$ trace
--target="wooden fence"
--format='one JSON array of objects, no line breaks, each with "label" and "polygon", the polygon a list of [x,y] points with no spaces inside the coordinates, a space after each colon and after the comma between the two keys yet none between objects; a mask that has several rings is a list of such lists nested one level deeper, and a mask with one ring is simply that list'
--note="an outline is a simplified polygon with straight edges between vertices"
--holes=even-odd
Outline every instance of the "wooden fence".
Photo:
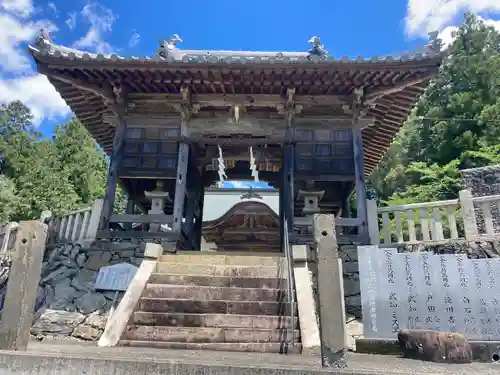
[{"label": "wooden fence", "polygon": [[[375,200],[367,200],[369,241],[372,244],[384,244],[384,246],[397,246],[403,244],[409,244],[445,242],[459,239],[476,240],[490,239],[500,235],[500,217],[495,220],[496,214],[500,215],[500,195],[480,197],[473,197],[469,190],[461,190],[458,199],[382,207],[378,207]],[[48,224],[48,232],[47,243],[52,244],[79,241],[94,240],[98,233],[98,228],[102,207],[102,199],[97,199],[93,206],[72,212],[59,217],[40,218]],[[0,254],[4,253],[13,246],[17,223],[10,223],[0,227]],[[114,220],[128,223],[135,222],[139,223],[148,222],[167,222],[169,217],[163,215],[159,218],[155,215],[112,215],[120,219]],[[336,218],[338,232],[345,236],[343,229],[359,225],[359,219]],[[312,217],[296,217],[294,221],[294,227],[302,227],[306,229],[312,226]]]},{"label": "wooden fence", "polygon": [[100,217],[101,215],[103,200],[99,199],[94,202],[93,206],[74,211],[59,217],[52,217],[48,219],[48,232],[47,243],[50,244],[88,240],[92,240],[96,238]]},{"label": "wooden fence", "polygon": [[[375,244],[394,245],[424,243],[428,242],[437,243],[460,239],[477,240],[490,239],[500,235],[500,229],[492,214],[494,210],[500,213],[500,195],[480,197],[473,197],[469,190],[461,190],[458,199],[382,207],[377,207],[376,201],[369,200],[367,205],[368,209],[368,224],[370,235],[370,243]],[[483,225],[478,225],[478,216],[482,217]]]}]

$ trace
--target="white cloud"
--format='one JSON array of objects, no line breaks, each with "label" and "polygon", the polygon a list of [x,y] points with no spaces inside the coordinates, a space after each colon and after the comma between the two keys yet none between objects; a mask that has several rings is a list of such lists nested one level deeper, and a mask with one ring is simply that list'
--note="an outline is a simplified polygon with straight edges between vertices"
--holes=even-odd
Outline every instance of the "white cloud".
[{"label": "white cloud", "polygon": [[52,119],[68,115],[70,113],[70,109],[60,95],[44,75],[36,74],[7,80],[0,80],[0,103],[4,103],[16,100],[20,101],[30,109],[33,115],[35,124],[39,124],[44,119]]},{"label": "white cloud", "polygon": [[[447,47],[455,40],[456,34],[459,28],[456,26],[447,26],[439,33],[438,38],[439,38],[443,41],[443,45],[445,49]],[[500,21],[498,21],[490,19],[484,19],[478,15],[478,19],[482,20],[486,25],[493,27],[498,30],[499,30],[500,33]]]},{"label": "white cloud", "polygon": [[83,9],[81,13],[84,18],[90,25],[90,27],[85,36],[74,43],[75,48],[89,49],[98,53],[108,54],[113,52],[113,47],[103,39],[103,35],[111,31],[116,18],[115,14],[109,9],[95,2],[86,5]]},{"label": "white cloud", "polygon": [[443,43],[443,47],[446,48],[453,42],[456,36],[456,32],[458,31],[458,27],[454,26],[448,26],[439,33],[438,38],[441,39]]},{"label": "white cloud", "polygon": [[[430,32],[438,30],[443,30],[448,26],[452,26],[456,24],[457,18],[465,11],[471,11],[478,14],[489,14],[500,13],[500,0],[408,0],[406,23],[406,28],[409,35],[420,36],[426,36]],[[492,20],[490,22],[498,22]]]},{"label": "white cloud", "polygon": [[69,114],[70,110],[55,89],[44,76],[38,74],[33,70],[31,57],[29,57],[23,43],[34,41],[41,28],[56,32],[57,27],[48,20],[40,19],[32,19],[34,11],[33,3],[29,0],[0,0],[0,103],[9,102],[15,100],[20,100],[31,109],[35,118],[35,123],[39,123],[44,118],[50,118],[57,116]]},{"label": "white cloud", "polygon": [[128,46],[131,48],[135,48],[133,47],[137,46],[140,41],[140,35],[138,32],[134,31],[128,43]]},{"label": "white cloud", "polygon": [[50,1],[47,5],[49,9],[51,9],[54,13],[57,19],[59,16],[59,12],[55,4],[56,3],[51,2]]},{"label": "white cloud", "polygon": [[73,12],[68,14],[68,18],[65,22],[65,23],[71,31],[72,30],[76,27],[76,12]]},{"label": "white cloud", "polygon": [[25,18],[30,16],[34,10],[34,6],[33,5],[32,0],[0,0],[0,12],[2,11],[10,13],[16,15],[16,16]]}]

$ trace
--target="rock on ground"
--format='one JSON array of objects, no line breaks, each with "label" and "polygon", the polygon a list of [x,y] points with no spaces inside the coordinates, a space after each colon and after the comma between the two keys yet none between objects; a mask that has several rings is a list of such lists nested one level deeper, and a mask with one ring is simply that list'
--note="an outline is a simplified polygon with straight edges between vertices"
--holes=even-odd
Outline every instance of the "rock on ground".
[{"label": "rock on ground", "polygon": [[48,309],[40,316],[31,329],[31,334],[35,335],[35,336],[51,334],[52,335],[56,334],[61,335],[70,335],[77,326],[84,321],[85,315],[75,312],[60,311]]},{"label": "rock on ground", "polygon": [[472,351],[467,339],[462,335],[457,333],[443,332],[439,332],[427,330],[403,330],[398,333],[398,341],[405,357],[427,361],[447,363],[472,363]]}]

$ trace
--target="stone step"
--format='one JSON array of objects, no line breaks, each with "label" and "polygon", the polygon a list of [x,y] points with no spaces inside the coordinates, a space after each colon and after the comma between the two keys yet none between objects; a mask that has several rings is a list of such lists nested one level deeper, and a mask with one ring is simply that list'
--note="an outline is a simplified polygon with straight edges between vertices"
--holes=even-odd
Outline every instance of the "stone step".
[{"label": "stone step", "polygon": [[[131,320],[130,324],[148,326],[172,326],[197,327],[243,328],[270,329],[281,329],[289,327],[292,321],[290,317],[281,316],[257,315],[218,314],[201,314],[179,313],[163,313],[141,312],[135,312]],[[294,327],[298,328],[299,326],[297,317],[294,318],[295,322]]]},{"label": "stone step", "polygon": [[187,251],[185,252],[178,252],[175,254],[170,254],[164,255],[160,258],[160,262],[172,263],[195,264],[222,265],[253,266],[278,266],[286,268],[286,259],[284,255],[273,253],[259,253],[258,255],[246,253],[220,253],[193,251]]},{"label": "stone step", "polygon": [[[173,342],[214,343],[231,343],[246,342],[259,343],[284,342],[290,339],[286,334],[292,334],[285,329],[280,330],[248,328],[226,328],[204,327],[178,327],[156,326],[128,326],[123,334],[122,339],[136,341],[154,341]],[[300,338],[300,331],[296,329],[295,334],[296,343]]]},{"label": "stone step", "polygon": [[278,302],[286,300],[286,291],[275,289],[246,288],[224,287],[200,286],[169,285],[163,284],[148,284],[141,297],[158,298],[185,299],[204,300],[248,301],[267,301]]},{"label": "stone step", "polygon": [[287,273],[286,268],[273,266],[243,266],[221,265],[197,264],[167,263],[159,262],[156,267],[156,272],[179,275],[215,276],[238,277],[276,278],[286,278]]},{"label": "stone step", "polygon": [[[251,301],[224,301],[220,300],[216,301],[212,300],[208,301],[204,300],[182,299],[154,298],[141,298],[135,311],[173,313],[183,313],[206,314],[212,313],[217,314],[263,315],[284,316],[290,316],[290,303],[267,302]],[[294,305],[296,310],[296,303]]]},{"label": "stone step", "polygon": [[147,347],[165,349],[205,350],[215,351],[238,352],[278,353],[291,353],[300,354],[302,350],[302,345],[297,343],[293,347],[284,343],[198,343],[176,342],[144,341],[120,340],[119,345],[122,346]]},{"label": "stone step", "polygon": [[150,278],[149,282],[157,284],[182,285],[226,287],[274,289],[286,288],[287,284],[286,279],[280,278],[258,278],[219,276],[215,277],[211,276],[183,275],[176,275],[164,273],[153,273]]}]

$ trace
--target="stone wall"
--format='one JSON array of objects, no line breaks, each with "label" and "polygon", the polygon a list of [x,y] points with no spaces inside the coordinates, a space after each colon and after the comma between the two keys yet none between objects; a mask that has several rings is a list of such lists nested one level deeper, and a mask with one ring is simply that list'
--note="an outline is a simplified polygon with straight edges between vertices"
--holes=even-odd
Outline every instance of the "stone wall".
[{"label": "stone wall", "polygon": [[[474,197],[488,196],[493,195],[500,195],[500,165],[493,165],[485,167],[469,169],[461,171],[462,176],[466,188],[469,189]],[[482,211],[479,205],[475,203],[476,219],[480,233],[485,233],[484,221]],[[500,230],[500,213],[497,207],[493,205],[491,208],[494,226],[496,230]]]},{"label": "stone wall", "polygon": [[[106,266],[124,262],[139,266],[143,256],[143,250],[139,244],[121,244],[121,251],[102,251],[85,248],[78,244],[65,244],[46,251],[36,303],[35,320],[31,330],[32,336],[38,340],[47,339],[62,339],[87,340],[94,341],[99,339],[104,329],[111,306],[116,295],[114,291],[96,292],[93,288],[99,269]],[[120,301],[123,293],[119,293],[116,302],[116,306]]]}]

